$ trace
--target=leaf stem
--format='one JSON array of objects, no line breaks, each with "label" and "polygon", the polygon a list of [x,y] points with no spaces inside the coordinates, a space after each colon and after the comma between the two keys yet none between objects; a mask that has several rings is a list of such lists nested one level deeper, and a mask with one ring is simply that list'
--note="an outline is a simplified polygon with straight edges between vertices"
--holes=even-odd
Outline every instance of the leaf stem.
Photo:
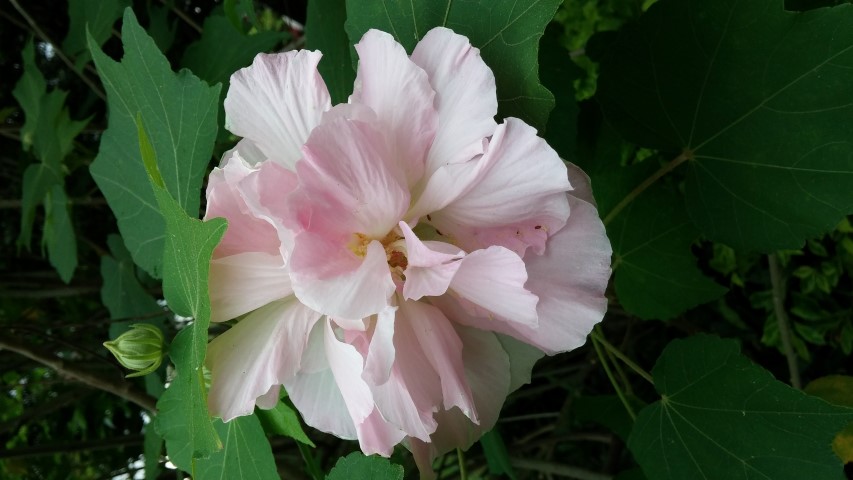
[{"label": "leaf stem", "polygon": [[460,480],[467,480],[467,472],[465,464],[465,459],[463,451],[459,448],[456,448],[459,467]]},{"label": "leaf stem", "polygon": [[768,255],[768,259],[770,274],[773,296],[774,311],[783,348],[787,361],[791,384],[794,388],[801,389],[802,387],[797,358],[796,354],[793,349],[790,333],[790,324],[788,316],[784,306],[786,291],[785,283],[781,273],[777,255],[774,253]]},{"label": "leaf stem", "polygon": [[603,224],[606,226],[627,206],[649,187],[661,178],[682,164],[693,156],[692,151],[686,150],[662,167],[627,194],[607,215],[603,220]]},{"label": "leaf stem", "polygon": [[591,335],[590,337],[600,362],[618,397],[622,403],[632,420],[636,420],[636,415],[624,394],[620,385],[619,385],[610,368],[607,358],[595,336]]},{"label": "leaf stem", "polygon": [[610,353],[621,361],[632,370],[652,385],[654,385],[654,380],[651,374],[637,364],[623,353],[616,347],[611,344],[606,340],[601,332],[600,327],[597,325],[591,333],[592,337]]},{"label": "leaf stem", "polygon": [[296,440],[296,444],[299,450],[305,464],[307,472],[314,480],[324,480],[324,475],[311,452],[310,447]]},{"label": "leaf stem", "polygon": [[61,49],[57,43],[50,39],[45,32],[40,29],[38,25],[28,13],[18,4],[17,0],[9,0],[12,5],[25,20],[31,29],[44,41],[52,45],[54,50],[59,58],[75,73],[79,76],[84,83],[91,88],[94,93],[103,100],[106,101],[106,95],[98,86],[81,71],[74,64],[65,54]]}]

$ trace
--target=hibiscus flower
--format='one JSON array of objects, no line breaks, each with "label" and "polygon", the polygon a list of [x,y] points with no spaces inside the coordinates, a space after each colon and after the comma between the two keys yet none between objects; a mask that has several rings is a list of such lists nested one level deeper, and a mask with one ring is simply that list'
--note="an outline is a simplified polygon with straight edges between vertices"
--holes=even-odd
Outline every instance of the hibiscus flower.
[{"label": "hibiscus flower", "polygon": [[316,68],[322,54],[306,50],[257,56],[252,65],[233,74],[225,103],[227,129],[243,138],[209,177],[206,218],[225,217],[230,225],[211,262],[210,287],[213,322],[239,318],[235,325],[210,343],[206,363],[213,376],[208,401],[211,413],[226,420],[277,404],[282,385],[308,425],[347,439],[357,439],[363,452],[388,456],[401,441],[411,450],[423,472],[435,456],[455,447],[467,448],[494,425],[507,395],[529,380],[532,366],[541,356],[578,348],[605,312],[611,249],[582,171],[564,163],[531,126],[513,117],[496,124],[497,103],[494,76],[467,38],[437,27],[421,39],[411,56],[390,35],[371,29],[356,46],[359,62],[354,91],[347,104],[332,106],[328,91]]}]

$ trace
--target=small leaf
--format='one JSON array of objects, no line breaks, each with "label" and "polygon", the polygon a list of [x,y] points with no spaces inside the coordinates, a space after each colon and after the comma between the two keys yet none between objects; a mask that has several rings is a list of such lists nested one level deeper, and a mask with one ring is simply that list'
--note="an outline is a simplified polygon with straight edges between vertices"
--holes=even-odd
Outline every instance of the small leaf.
[{"label": "small leaf", "polygon": [[544,132],[550,111],[554,108],[554,96],[540,83],[538,60],[539,40],[562,0],[540,0],[532,3],[503,0],[464,2],[421,0],[407,2],[389,2],[377,0],[347,0],[347,13],[346,30],[352,44],[357,43],[370,28],[376,28],[392,34],[410,53],[420,38],[434,27],[443,26],[468,37],[474,47],[478,47],[485,62],[495,73],[500,117],[520,117],[538,130]]},{"label": "small leaf", "polygon": [[[137,277],[132,259],[119,235],[113,234],[106,239],[112,256],[105,255],[101,257],[100,269],[103,280],[101,291],[101,298],[102,302],[109,312],[111,319],[152,316],[152,318],[143,318],[121,322],[112,322],[110,328],[110,338],[115,338],[126,330],[130,324],[154,320],[153,315],[163,311],[152,295],[147,292],[140,283]],[[162,317],[152,324],[163,326]]]},{"label": "small leaf", "polygon": [[87,30],[99,47],[111,37],[113,25],[122,15],[123,10],[131,5],[131,0],[69,0],[68,5],[69,25],[67,34],[62,45],[64,52],[71,57],[77,57],[75,63],[78,68],[82,68],[89,60],[89,53],[87,49]]},{"label": "small leaf", "polygon": [[264,428],[268,433],[272,433],[289,437],[308,446],[315,447],[314,443],[308,438],[296,413],[290,406],[281,401],[272,409],[257,409],[256,413]]},{"label": "small leaf", "polygon": [[652,371],[656,387],[662,398],[640,412],[627,444],[648,478],[661,480],[678,480],[700,478],[707,480],[742,480],[760,478],[778,480],[839,480],[843,478],[842,465],[829,447],[835,434],[853,419],[853,409],[833,406],[820,399],[811,397],[776,380],[770,374],[741,355],[736,342],[705,335],[697,335],[686,339],[673,341],[666,348]]},{"label": "small leaf", "polygon": [[242,33],[246,33],[248,29],[258,26],[258,19],[255,10],[253,0],[224,0],[223,6],[226,16],[235,28]]},{"label": "small leaf", "polygon": [[493,475],[504,475],[513,480],[517,478],[514,470],[511,464],[510,457],[502,438],[496,429],[492,429],[481,437],[480,442],[489,468],[489,472]]},{"label": "small leaf", "polygon": [[76,238],[69,214],[68,200],[62,187],[57,184],[52,187],[45,201],[45,220],[42,243],[47,247],[49,261],[59,274],[64,283],[69,283],[78,264]]},{"label": "small leaf", "polygon": [[798,13],[784,11],[783,0],[718,0],[659,0],[636,22],[625,25],[601,62],[597,98],[610,123],[629,141],[686,158],[686,205],[691,219],[709,239],[724,242],[739,250],[769,251],[801,247],[805,239],[833,229],[842,216],[853,212],[853,149],[848,122],[853,114],[853,34],[853,4]]},{"label": "small leaf", "polygon": [[198,214],[202,181],[211,157],[217,126],[216,120],[220,87],[209,87],[186,70],[174,75],[167,59],[160,53],[153,41],[139,25],[132,11],[127,9],[124,15],[122,33],[125,55],[119,64],[103,54],[94,39],[90,39],[89,46],[107,93],[109,112],[109,125],[102,138],[99,153],[90,167],[90,172],[106,198],[117,219],[122,236],[136,263],[156,278],[160,278],[165,236],[165,222],[149,182],[140,154],[135,116],[140,113],[150,136],[166,189],[180,209],[194,218]]},{"label": "small leaf", "polygon": [[152,425],[150,424],[145,427],[143,448],[144,462],[144,471],[146,479],[154,479],[158,478],[160,470],[160,460],[163,447],[163,440]]},{"label": "small leaf", "polygon": [[332,104],[345,103],[352,92],[355,76],[351,55],[351,44],[344,28],[347,17],[345,5],[346,0],[313,0],[308,3],[305,30],[306,48],[321,51],[323,56],[318,66],[318,70],[325,82],[331,96]]},{"label": "small leaf", "polygon": [[391,463],[388,459],[377,456],[366,456],[359,452],[355,452],[339,459],[327,476],[325,480],[402,480],[404,471],[402,467]]},{"label": "small leaf", "polygon": [[223,443],[223,448],[207,458],[198,461],[194,477],[198,480],[207,480],[211,479],[220,480],[280,480],[270,445],[257,417],[253,415],[238,417],[226,423],[218,419],[214,420],[213,424]]}]

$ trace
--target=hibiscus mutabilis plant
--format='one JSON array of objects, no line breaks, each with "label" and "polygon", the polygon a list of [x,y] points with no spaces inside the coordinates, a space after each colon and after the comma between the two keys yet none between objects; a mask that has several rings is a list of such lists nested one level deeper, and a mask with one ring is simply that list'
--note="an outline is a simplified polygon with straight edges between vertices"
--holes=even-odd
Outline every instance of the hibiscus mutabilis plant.
[{"label": "hibiscus mutabilis plant", "polygon": [[209,177],[206,218],[225,217],[230,225],[210,264],[211,321],[241,320],[210,343],[205,361],[212,375],[208,401],[211,413],[227,421],[277,404],[282,385],[308,425],[344,438],[357,439],[363,452],[388,456],[399,442],[411,450],[424,475],[430,475],[432,458],[453,448],[467,448],[494,425],[506,396],[527,381],[537,358],[579,347],[606,310],[611,249],[584,173],[563,161],[527,123],[513,117],[496,124],[497,104],[494,75],[467,38],[445,28],[435,28],[422,38],[410,56],[388,33],[369,30],[355,47],[359,57],[355,87],[348,103],[334,106],[316,68],[322,53],[302,50],[256,57],[252,65],[233,74],[225,102],[226,128],[242,138]]}]

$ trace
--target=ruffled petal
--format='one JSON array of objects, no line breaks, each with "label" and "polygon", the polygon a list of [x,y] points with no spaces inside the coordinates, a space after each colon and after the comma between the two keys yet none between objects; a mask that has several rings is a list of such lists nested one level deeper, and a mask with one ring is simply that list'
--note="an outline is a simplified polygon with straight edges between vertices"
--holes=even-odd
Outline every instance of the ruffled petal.
[{"label": "ruffled petal", "polygon": [[607,308],[605,292],[611,273],[611,246],[595,207],[570,195],[572,212],[566,225],[549,239],[546,252],[543,256],[529,255],[524,258],[530,278],[526,286],[540,298],[537,310],[539,315],[539,328],[535,330],[519,329],[520,339],[538,346],[550,354],[569,350],[582,346],[594,325],[602,320]]},{"label": "ruffled petal", "polygon": [[[406,245],[408,265],[404,273],[406,278],[403,288],[403,297],[408,300],[417,300],[425,296],[436,296],[444,294],[460,265],[460,261],[464,256],[464,252],[449,244],[440,250],[433,250],[421,241],[406,223],[401,221],[399,227],[404,235]],[[444,253],[448,250],[455,250],[455,253]]]},{"label": "ruffled petal", "polygon": [[444,165],[465,162],[484,152],[483,139],[492,135],[497,125],[494,120],[498,108],[494,75],[482,59],[477,48],[472,47],[468,39],[446,28],[438,27],[429,31],[415,47],[411,59],[427,73],[429,81],[436,93],[435,103],[440,121],[427,161],[427,177]]},{"label": "ruffled petal", "polygon": [[[389,306],[389,299],[396,289],[388,267],[384,248],[379,241],[372,241],[367,247],[366,255],[360,265],[353,271],[325,278],[316,278],[309,270],[304,273],[292,270],[293,290],[299,300],[309,307],[326,315],[348,319],[359,319],[381,312]],[[294,250],[295,258],[298,250]]]},{"label": "ruffled petal", "polygon": [[494,246],[484,250],[479,250],[469,253],[463,260],[451,283],[450,287],[454,294],[462,300],[462,304],[472,315],[490,318],[496,316],[513,323],[535,328],[538,322],[536,309],[538,298],[525,287],[528,277],[524,262],[514,252],[502,247]]},{"label": "ruffled petal", "polygon": [[470,388],[465,377],[462,354],[463,344],[446,317],[438,308],[423,302],[405,301],[400,304],[399,309],[401,320],[407,322],[414,333],[417,341],[423,351],[428,352],[427,360],[439,377],[442,391],[443,407],[448,410],[457,406],[473,423],[479,423],[478,416]]},{"label": "ruffled petal", "polygon": [[256,252],[249,252],[211,260],[209,276],[209,293],[211,301],[211,321],[218,322],[229,320],[252,311],[269,303],[292,295],[291,281],[281,255]]},{"label": "ruffled petal", "polygon": [[388,381],[396,354],[393,341],[396,312],[397,308],[390,306],[375,316],[375,319],[365,361],[364,374],[364,379],[373,385],[380,385]]},{"label": "ruffled petal", "polygon": [[313,128],[319,124],[323,113],[332,107],[328,91],[316,68],[322,55],[318,52],[301,50],[274,54],[258,54],[251,65],[231,75],[230,86],[224,103],[226,115],[225,127],[236,135],[250,139],[267,158],[278,162],[292,170],[297,160],[302,156],[301,149]]},{"label": "ruffled petal", "polygon": [[376,30],[369,30],[355,46],[359,56],[358,70],[353,94],[350,98],[350,103],[367,105],[376,113],[379,129],[386,133],[392,158],[397,159],[405,173],[407,185],[412,185],[423,176],[427,152],[433,142],[438,122],[438,115],[433,105],[435,95],[426,73],[409,59],[403,47],[387,33]]},{"label": "ruffled petal", "polygon": [[409,195],[403,179],[403,171],[388,151],[383,135],[373,126],[364,122],[340,118],[315,128],[304,148],[305,159],[297,165],[301,196],[294,197],[296,217],[304,229],[321,234],[359,233],[371,238],[382,239],[397,223],[409,206]]},{"label": "ruffled petal", "polygon": [[215,258],[247,252],[263,252],[271,254],[278,253],[280,244],[276,230],[273,224],[257,215],[249,205],[253,200],[253,194],[247,194],[241,187],[241,183],[256,175],[257,171],[246,163],[237,150],[230,150],[223,158],[223,166],[214,168],[209,177],[207,191],[207,207],[204,220],[219,217],[228,219],[228,227],[224,236],[214,253]]},{"label": "ruffled petal", "polygon": [[[320,316],[292,299],[277,301],[257,310],[240,321],[232,328],[216,338],[209,344],[205,361],[211,372],[211,387],[208,397],[208,402],[211,413],[227,421],[239,416],[251,414],[258,399],[271,391],[274,386],[283,383],[293,376],[299,367],[302,350],[308,341],[309,333]],[[269,403],[261,400],[264,405]]]},{"label": "ruffled petal", "polygon": [[281,385],[278,384],[271,386],[267,393],[264,394],[257,398],[256,403],[256,407],[267,410],[275,408],[278,404],[280,399],[280,391]]},{"label": "ruffled petal", "polygon": [[568,181],[565,166],[556,153],[545,141],[536,136],[536,130],[518,119],[509,118],[496,129],[486,153],[477,162],[477,177],[458,198],[439,211],[431,214],[431,223],[456,240],[456,244],[468,251],[495,245],[505,246],[521,256],[531,245],[537,253],[543,253],[548,235],[562,228],[569,214],[569,206],[564,193],[572,188]]}]

